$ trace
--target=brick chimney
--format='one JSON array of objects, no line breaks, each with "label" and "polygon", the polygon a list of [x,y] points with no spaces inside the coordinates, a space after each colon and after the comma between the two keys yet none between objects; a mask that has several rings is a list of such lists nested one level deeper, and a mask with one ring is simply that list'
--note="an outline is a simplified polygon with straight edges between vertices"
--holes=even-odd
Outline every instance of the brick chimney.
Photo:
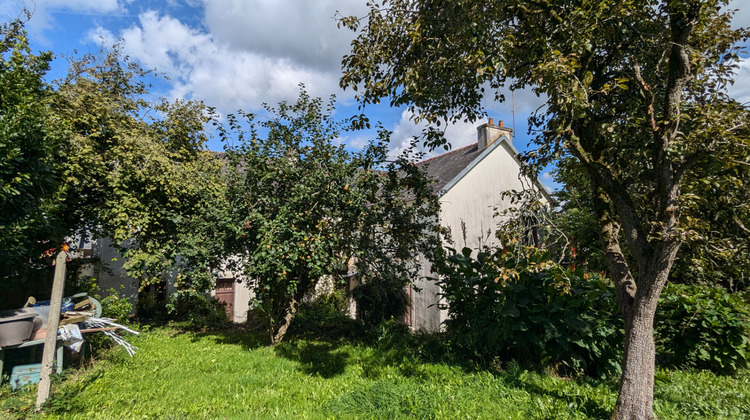
[{"label": "brick chimney", "polygon": [[504,127],[504,123],[501,119],[498,125],[494,125],[493,118],[489,118],[488,123],[482,125],[477,128],[478,142],[478,149],[483,149],[495,142],[501,135],[506,134],[511,141],[512,139],[512,129]]}]

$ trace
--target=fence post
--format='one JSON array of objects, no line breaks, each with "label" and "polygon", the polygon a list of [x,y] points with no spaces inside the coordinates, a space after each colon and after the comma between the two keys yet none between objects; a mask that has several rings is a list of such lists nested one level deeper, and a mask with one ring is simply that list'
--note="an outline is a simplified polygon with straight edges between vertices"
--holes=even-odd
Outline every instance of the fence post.
[{"label": "fence post", "polygon": [[65,281],[67,255],[65,251],[61,251],[56,258],[55,274],[53,283],[51,300],[43,353],[41,371],[35,410],[39,411],[41,407],[50,396],[51,385],[50,376],[52,372],[54,358],[56,351],[57,336],[60,318]]}]

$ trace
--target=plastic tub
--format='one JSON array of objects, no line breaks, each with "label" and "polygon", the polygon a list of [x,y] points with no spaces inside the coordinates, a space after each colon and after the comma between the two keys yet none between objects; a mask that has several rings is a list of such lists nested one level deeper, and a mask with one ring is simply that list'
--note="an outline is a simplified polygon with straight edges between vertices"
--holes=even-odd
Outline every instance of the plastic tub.
[{"label": "plastic tub", "polygon": [[14,311],[6,311],[0,315],[0,347],[12,346],[20,344],[24,341],[29,339],[34,327],[35,319],[38,315],[34,312]]}]

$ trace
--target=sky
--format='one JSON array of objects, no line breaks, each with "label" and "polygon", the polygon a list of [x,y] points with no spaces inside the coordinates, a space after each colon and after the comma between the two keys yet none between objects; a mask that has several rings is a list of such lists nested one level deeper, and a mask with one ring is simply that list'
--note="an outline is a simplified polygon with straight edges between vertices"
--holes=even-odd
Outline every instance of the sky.
[{"label": "sky", "polygon": [[[340,103],[336,114],[341,118],[358,113],[351,90],[344,91],[337,85],[341,72],[341,59],[348,51],[354,32],[337,28],[336,15],[363,15],[367,12],[366,0],[1,0],[0,19],[6,21],[20,16],[24,8],[34,12],[26,26],[34,50],[51,50],[57,57],[49,77],[62,77],[66,69],[65,58],[80,53],[97,53],[101,48],[122,40],[124,52],[147,69],[153,69],[166,78],[153,83],[152,96],[201,100],[224,115],[240,109],[251,112],[262,112],[261,104],[296,100],[302,82],[311,95],[325,98],[334,93]],[[487,99],[484,104],[489,116],[515,129],[514,147],[522,151],[530,149],[527,117],[545,101],[529,91],[516,91],[502,104]],[[392,131],[392,146],[394,153],[406,147],[422,127],[412,124],[408,110],[380,105],[366,108],[367,116]],[[480,123],[461,123],[448,127],[446,134],[454,149],[476,142],[476,128]],[[743,59],[730,94],[742,102],[750,102],[750,57]],[[729,7],[739,9],[733,26],[750,26],[750,4],[750,0],[734,0]],[[351,148],[361,147],[368,140],[365,133],[341,139]],[[550,174],[545,171],[540,181],[554,188]],[[209,143],[210,149],[221,150],[222,144],[216,139]]]}]

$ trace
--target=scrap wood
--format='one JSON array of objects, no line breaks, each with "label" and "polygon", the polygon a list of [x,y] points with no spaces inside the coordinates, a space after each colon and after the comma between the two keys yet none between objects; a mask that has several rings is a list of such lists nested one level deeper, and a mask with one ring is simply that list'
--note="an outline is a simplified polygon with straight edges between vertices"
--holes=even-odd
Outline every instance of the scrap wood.
[{"label": "scrap wood", "polygon": [[61,315],[66,316],[84,316],[89,317],[94,316],[94,312],[92,311],[68,311],[64,313]]},{"label": "scrap wood", "polygon": [[73,315],[69,315],[65,313],[59,323],[61,325],[76,324],[85,321],[88,317],[88,315],[80,314]]},{"label": "scrap wood", "polygon": [[116,330],[121,328],[119,327],[104,327],[100,328],[96,328],[82,329],[79,331],[82,333],[96,332],[111,331]]},{"label": "scrap wood", "polygon": [[92,305],[90,299],[87,298],[79,302],[74,305],[73,309],[77,311],[77,310],[85,308]]}]

